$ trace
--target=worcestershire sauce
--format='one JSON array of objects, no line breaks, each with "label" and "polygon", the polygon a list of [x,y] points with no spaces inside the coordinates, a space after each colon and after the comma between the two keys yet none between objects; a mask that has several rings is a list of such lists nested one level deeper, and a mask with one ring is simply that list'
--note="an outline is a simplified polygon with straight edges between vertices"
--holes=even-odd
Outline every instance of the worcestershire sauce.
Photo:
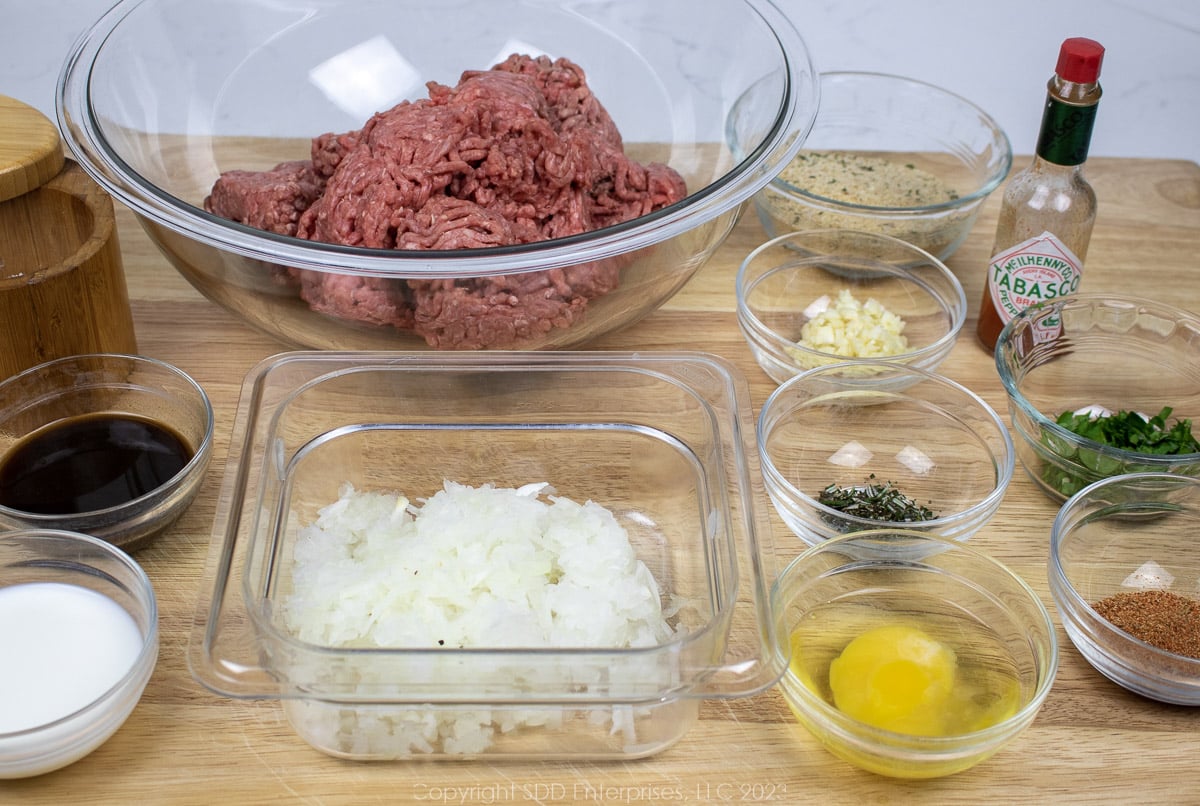
[{"label": "worcestershire sauce", "polygon": [[0,461],[0,504],[15,510],[46,515],[76,514],[120,505],[150,492],[175,476],[192,459],[193,451],[182,437],[167,426],[152,420],[125,414],[100,413],[67,419],[36,432],[16,444]]}]

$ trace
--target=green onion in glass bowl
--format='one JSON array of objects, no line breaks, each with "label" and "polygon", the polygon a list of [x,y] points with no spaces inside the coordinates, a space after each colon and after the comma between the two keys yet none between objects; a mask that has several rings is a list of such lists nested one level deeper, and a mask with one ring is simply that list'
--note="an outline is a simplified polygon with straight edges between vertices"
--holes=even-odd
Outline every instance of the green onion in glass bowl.
[{"label": "green onion in glass bowl", "polygon": [[1007,393],[1013,436],[1019,458],[1027,473],[1052,499],[1063,501],[1092,483],[1111,476],[1139,472],[1161,472],[1200,477],[1200,450],[1188,433],[1200,417],[1200,315],[1152,300],[1116,295],[1079,294],[1030,307],[1008,323],[998,340],[995,356],[997,369]]}]

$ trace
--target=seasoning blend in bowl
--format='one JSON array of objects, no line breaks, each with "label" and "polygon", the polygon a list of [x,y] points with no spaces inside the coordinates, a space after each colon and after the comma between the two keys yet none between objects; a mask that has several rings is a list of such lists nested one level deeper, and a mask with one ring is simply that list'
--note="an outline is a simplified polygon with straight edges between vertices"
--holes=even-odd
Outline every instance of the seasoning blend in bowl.
[{"label": "seasoning blend in bowl", "polygon": [[25,530],[0,534],[0,646],[4,646],[5,660],[0,666],[0,778],[32,777],[69,765],[96,749],[121,727],[137,703],[156,664],[158,644],[156,600],[145,572],[123,551],[102,540],[81,534],[52,530]]},{"label": "seasoning blend in bowl", "polygon": [[1141,473],[1111,477],[1094,483],[1072,496],[1061,508],[1052,527],[1048,572],[1051,592],[1069,638],[1085,659],[1110,680],[1142,696],[1173,704],[1200,705],[1200,542],[1200,479],[1165,473]]},{"label": "seasoning blend in bowl", "polygon": [[67,357],[39,365],[0,383],[0,525],[15,528],[45,528],[84,532],[132,551],[147,543],[170,526],[187,509],[199,488],[211,454],[213,412],[205,391],[181,370],[154,359],[132,355],[98,354]]}]

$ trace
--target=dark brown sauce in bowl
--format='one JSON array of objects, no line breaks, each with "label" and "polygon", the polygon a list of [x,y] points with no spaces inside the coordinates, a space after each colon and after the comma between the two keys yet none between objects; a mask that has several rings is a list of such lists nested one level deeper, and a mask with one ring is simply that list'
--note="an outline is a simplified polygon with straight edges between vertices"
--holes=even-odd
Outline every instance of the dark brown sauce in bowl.
[{"label": "dark brown sauce in bowl", "polygon": [[190,461],[195,453],[186,440],[170,427],[157,421],[129,414],[99,413],[71,418],[54,423],[25,437],[0,459],[0,505],[19,511],[44,515],[63,515],[97,511],[124,504],[156,489],[176,476]]}]

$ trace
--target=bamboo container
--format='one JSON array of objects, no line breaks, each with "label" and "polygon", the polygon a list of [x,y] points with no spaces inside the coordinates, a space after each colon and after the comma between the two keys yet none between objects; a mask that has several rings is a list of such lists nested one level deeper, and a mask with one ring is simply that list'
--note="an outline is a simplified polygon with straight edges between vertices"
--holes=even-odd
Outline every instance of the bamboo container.
[{"label": "bamboo container", "polygon": [[0,380],[51,359],[77,354],[103,352],[137,353],[137,348],[111,198],[71,160],[65,158],[57,128],[40,111],[0,94]]}]

